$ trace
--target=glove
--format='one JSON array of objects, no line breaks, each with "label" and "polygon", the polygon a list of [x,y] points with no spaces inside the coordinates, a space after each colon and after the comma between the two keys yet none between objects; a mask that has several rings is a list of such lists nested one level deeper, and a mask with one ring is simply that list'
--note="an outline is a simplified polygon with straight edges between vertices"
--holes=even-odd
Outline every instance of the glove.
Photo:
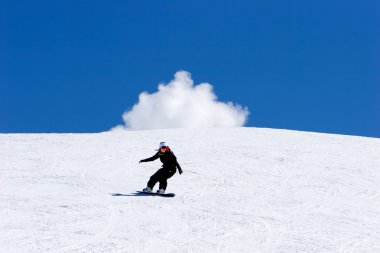
[{"label": "glove", "polygon": [[181,168],[178,169],[179,173],[180,174],[184,173],[183,172]]}]

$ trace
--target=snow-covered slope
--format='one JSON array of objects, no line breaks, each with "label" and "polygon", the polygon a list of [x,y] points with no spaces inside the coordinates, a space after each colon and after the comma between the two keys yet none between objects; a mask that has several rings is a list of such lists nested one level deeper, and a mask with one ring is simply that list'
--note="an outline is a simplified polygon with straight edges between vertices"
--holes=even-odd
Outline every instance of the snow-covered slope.
[{"label": "snow-covered slope", "polygon": [[[261,252],[380,252],[380,139],[279,130],[250,128],[219,128],[215,129],[183,129],[119,132],[91,134],[0,134],[0,251],[5,253],[22,252]],[[177,197],[167,198],[144,196],[134,196],[134,192],[143,188],[149,178],[160,166],[160,161],[138,164],[139,159],[151,157],[160,141],[166,141],[175,153],[184,171],[182,175],[177,174],[169,180],[168,192],[175,192]]]}]

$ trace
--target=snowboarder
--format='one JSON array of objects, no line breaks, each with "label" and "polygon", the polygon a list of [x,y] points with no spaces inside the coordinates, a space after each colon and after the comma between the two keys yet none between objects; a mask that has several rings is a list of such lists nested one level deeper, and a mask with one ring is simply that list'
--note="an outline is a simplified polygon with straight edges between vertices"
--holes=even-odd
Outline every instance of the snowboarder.
[{"label": "snowboarder", "polygon": [[149,158],[141,160],[139,163],[153,161],[159,158],[163,164],[161,169],[160,169],[154,174],[150,178],[147,184],[147,187],[142,190],[145,192],[152,192],[155,184],[159,181],[159,189],[156,193],[164,194],[167,186],[167,179],[171,178],[176,172],[177,167],[180,174],[184,173],[178,163],[175,155],[165,143],[166,142],[160,142],[158,152],[153,156]]}]

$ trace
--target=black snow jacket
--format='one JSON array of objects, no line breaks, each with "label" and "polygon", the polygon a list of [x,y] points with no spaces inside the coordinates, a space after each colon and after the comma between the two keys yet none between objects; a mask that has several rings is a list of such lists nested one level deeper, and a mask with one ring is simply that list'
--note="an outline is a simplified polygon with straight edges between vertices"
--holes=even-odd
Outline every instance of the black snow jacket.
[{"label": "black snow jacket", "polygon": [[182,170],[180,166],[177,161],[176,157],[172,151],[170,150],[167,151],[163,153],[159,151],[153,156],[149,158],[141,160],[140,162],[148,162],[153,161],[159,158],[160,158],[161,162],[163,163],[162,168],[166,170],[170,171],[174,169],[178,168],[179,173],[182,174]]}]

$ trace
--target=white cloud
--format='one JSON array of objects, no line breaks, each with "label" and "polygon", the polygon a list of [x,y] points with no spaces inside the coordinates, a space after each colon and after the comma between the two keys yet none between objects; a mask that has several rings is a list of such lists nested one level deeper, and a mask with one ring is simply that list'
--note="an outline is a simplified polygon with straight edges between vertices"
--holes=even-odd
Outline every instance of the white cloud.
[{"label": "white cloud", "polygon": [[247,109],[229,102],[225,103],[217,101],[217,97],[213,92],[213,88],[211,84],[205,83],[194,85],[189,72],[183,71],[178,71],[175,75],[173,80],[166,84],[159,84],[157,92],[151,94],[144,92],[139,95],[139,100],[130,111],[125,112],[123,115],[125,126],[117,126],[114,130],[125,128],[135,130],[148,129],[171,128],[211,127],[226,127],[243,126],[247,119],[249,113]]}]

